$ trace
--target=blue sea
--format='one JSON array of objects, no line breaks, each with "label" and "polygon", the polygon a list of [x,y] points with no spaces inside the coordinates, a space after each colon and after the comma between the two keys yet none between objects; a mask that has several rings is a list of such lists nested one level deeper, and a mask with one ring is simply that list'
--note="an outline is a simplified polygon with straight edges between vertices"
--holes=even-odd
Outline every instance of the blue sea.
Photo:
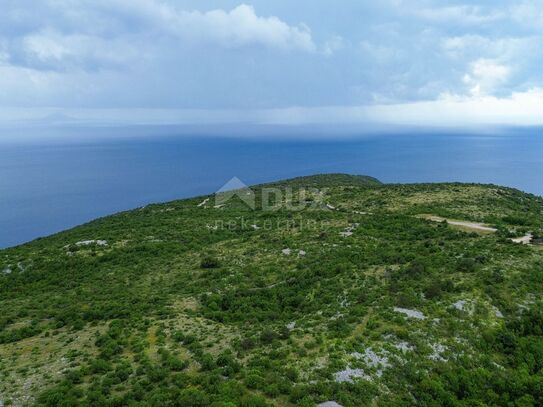
[{"label": "blue sea", "polygon": [[543,196],[543,135],[540,131],[511,130],[498,133],[433,134],[429,131],[421,134],[381,134],[334,138],[275,137],[215,137],[211,135],[160,135],[117,138],[113,136],[97,138],[83,137],[79,140],[75,134],[67,143],[64,139],[12,141],[0,143],[0,247],[9,247],[60,231],[102,216],[152,203],[211,193],[235,176],[247,184],[252,184],[309,174],[338,172],[371,175],[387,183],[401,183],[454,181],[501,184]]}]

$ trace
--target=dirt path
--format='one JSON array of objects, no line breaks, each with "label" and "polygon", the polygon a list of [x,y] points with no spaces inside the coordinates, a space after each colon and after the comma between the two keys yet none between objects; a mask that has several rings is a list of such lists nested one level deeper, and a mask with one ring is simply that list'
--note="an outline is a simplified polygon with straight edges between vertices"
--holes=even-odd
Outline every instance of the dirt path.
[{"label": "dirt path", "polygon": [[[470,230],[483,232],[488,233],[493,233],[497,232],[497,229],[480,223],[452,220],[432,215],[421,215],[420,217],[431,221],[438,222],[442,222],[446,221],[450,225],[456,226]],[[524,244],[531,244],[533,236],[530,232],[524,236],[516,238],[509,239],[515,243]]]},{"label": "dirt path", "polygon": [[531,233],[528,233],[528,234],[522,237],[516,238],[511,239],[513,242],[523,244],[529,244],[532,242],[533,236]]},{"label": "dirt path", "polygon": [[425,219],[436,222],[442,222],[446,221],[448,224],[465,228],[479,231],[488,232],[497,232],[497,229],[480,223],[452,220],[436,216],[430,215],[423,215],[422,217]]},{"label": "dirt path", "polygon": [[360,324],[358,324],[352,332],[351,337],[356,337],[362,335],[364,332],[368,322],[372,315],[374,310],[371,306],[366,314],[363,318]]}]

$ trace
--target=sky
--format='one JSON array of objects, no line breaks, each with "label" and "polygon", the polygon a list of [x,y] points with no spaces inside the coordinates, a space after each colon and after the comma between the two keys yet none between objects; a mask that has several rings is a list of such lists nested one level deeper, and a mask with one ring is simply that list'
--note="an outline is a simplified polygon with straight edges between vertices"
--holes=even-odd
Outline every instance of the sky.
[{"label": "sky", "polygon": [[490,1],[374,0],[247,0],[243,1],[221,0],[0,0],[0,123],[33,123],[64,122],[138,124],[207,124],[238,123],[284,125],[382,124],[444,126],[481,125],[543,125],[543,0]]}]

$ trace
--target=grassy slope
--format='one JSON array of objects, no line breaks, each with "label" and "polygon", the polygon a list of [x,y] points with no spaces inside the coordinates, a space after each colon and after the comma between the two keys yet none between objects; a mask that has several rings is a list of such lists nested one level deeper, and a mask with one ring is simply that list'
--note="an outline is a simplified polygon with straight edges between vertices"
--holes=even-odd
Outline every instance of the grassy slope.
[{"label": "grassy slope", "polygon": [[[488,404],[541,403],[543,344],[539,330],[528,328],[541,322],[543,252],[540,247],[514,244],[506,238],[509,229],[519,234],[542,229],[543,200],[505,187],[469,184],[382,185],[375,179],[334,174],[292,179],[267,186],[320,188],[301,199],[313,204],[302,210],[253,211],[236,199],[220,208],[197,206],[205,197],[159,204],[107,217],[19,247],[0,251],[0,399],[17,405],[36,402],[52,405],[124,405],[130,401],[135,405],[312,405],[333,399],[348,407],[366,403],[401,405],[415,402],[449,404],[482,402]],[[501,229],[497,234],[478,235],[421,219],[420,213],[492,224]],[[349,383],[335,383],[335,374],[347,367],[363,370],[365,377]],[[422,312],[426,319],[418,320],[393,311],[395,306]],[[107,239],[108,245],[75,246],[76,241]],[[381,365],[355,355],[370,351],[379,356]],[[283,194],[282,199],[299,200],[296,194]],[[351,226],[352,236],[340,235]],[[257,203],[262,186],[256,186]]]}]

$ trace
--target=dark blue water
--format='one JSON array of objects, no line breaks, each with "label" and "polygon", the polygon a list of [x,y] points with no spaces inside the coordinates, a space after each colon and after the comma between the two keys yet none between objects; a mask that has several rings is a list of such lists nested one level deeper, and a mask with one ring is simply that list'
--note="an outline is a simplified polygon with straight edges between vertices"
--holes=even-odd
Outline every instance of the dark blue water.
[{"label": "dark blue water", "polygon": [[101,216],[147,204],[214,192],[234,175],[250,184],[315,173],[340,172],[371,175],[385,182],[427,182],[454,181],[492,183],[514,187],[543,196],[543,180],[541,169],[543,162],[543,136],[536,132],[520,132],[502,135],[383,135],[356,139],[328,140],[266,140],[172,137],[147,139],[73,142],[9,143],[0,144],[0,247],[11,246],[53,233]]}]

